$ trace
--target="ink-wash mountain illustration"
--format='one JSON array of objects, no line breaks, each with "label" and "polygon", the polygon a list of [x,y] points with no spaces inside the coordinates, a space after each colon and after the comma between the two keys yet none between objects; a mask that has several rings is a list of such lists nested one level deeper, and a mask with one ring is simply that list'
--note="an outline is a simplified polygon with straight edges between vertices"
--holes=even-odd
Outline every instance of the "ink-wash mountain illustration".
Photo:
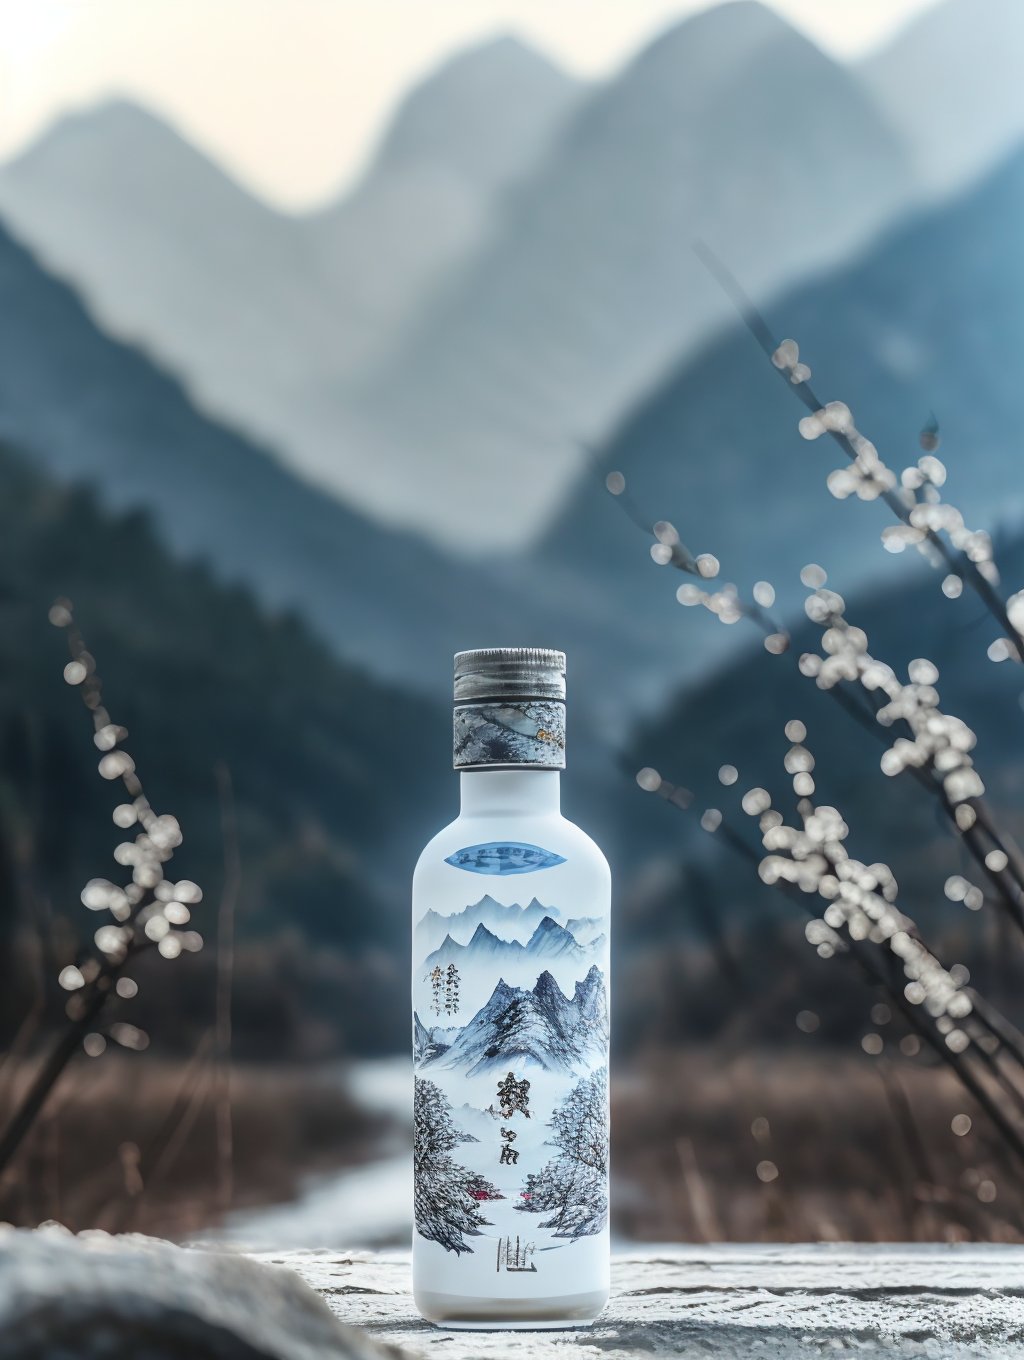
[{"label": "ink-wash mountain illustration", "polygon": [[489,1000],[474,1016],[447,1051],[421,1065],[458,1070],[471,1077],[507,1066],[519,1071],[533,1067],[551,1072],[570,1073],[604,1059],[608,1037],[607,1003],[603,973],[593,964],[584,979],[577,982],[571,999],[564,994],[549,970],[541,973],[532,990],[512,986],[500,979]]},{"label": "ink-wash mountain illustration", "polygon": [[[424,959],[420,969],[422,981],[431,985],[431,1009],[436,1016],[473,1015],[488,1000],[497,976],[513,987],[532,987],[541,968],[547,967],[562,987],[571,987],[590,964],[602,962],[607,942],[605,934],[591,931],[586,944],[581,946],[572,933],[546,913],[525,942],[499,936],[481,921],[465,945],[446,932],[439,946]],[[531,903],[530,908],[516,910],[531,914],[537,904]],[[513,924],[519,924],[525,917],[513,918]]]},{"label": "ink-wash mountain illustration", "polygon": [[461,1032],[461,1027],[427,1026],[423,1024],[418,1014],[414,1011],[414,1032],[413,1037],[414,1059],[417,1066],[437,1058],[447,1051]]},{"label": "ink-wash mountain illustration", "polygon": [[446,916],[431,910],[417,923],[415,930],[416,953],[428,953],[442,945],[447,935],[455,943],[467,945],[480,925],[501,940],[516,940],[525,945],[546,916],[555,920],[561,915],[557,908],[543,905],[534,897],[526,907],[516,904],[505,905],[486,894],[479,901],[464,908],[461,912]]},{"label": "ink-wash mountain illustration", "polygon": [[580,964],[604,945],[604,935],[594,937],[585,950],[570,932],[550,917],[545,915],[525,946],[517,940],[503,940],[490,931],[483,923],[478,925],[468,944],[459,944],[448,933],[439,948],[431,953],[423,963],[426,969],[455,963],[460,966],[488,961],[520,963],[543,959],[567,959]]},{"label": "ink-wash mountain illustration", "polygon": [[565,924],[565,930],[572,934],[579,945],[586,945],[592,943],[603,932],[604,922],[600,917],[583,917],[569,919]]}]

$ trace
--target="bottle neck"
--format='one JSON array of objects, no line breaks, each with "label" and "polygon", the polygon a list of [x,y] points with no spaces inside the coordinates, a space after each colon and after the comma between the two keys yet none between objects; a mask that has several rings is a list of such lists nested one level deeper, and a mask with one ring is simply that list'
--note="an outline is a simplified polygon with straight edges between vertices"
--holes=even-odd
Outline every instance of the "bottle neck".
[{"label": "bottle neck", "polygon": [[524,768],[515,770],[504,769],[464,771],[460,773],[461,817],[517,814],[524,815],[546,815],[560,813],[560,770]]}]

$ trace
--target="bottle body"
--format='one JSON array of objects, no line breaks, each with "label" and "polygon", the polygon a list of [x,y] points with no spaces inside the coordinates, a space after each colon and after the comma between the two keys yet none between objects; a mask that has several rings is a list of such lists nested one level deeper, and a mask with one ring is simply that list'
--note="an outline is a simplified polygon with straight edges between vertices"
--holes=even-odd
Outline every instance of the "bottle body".
[{"label": "bottle body", "polygon": [[590,1322],[602,1309],[608,1294],[608,1092],[610,874],[598,846],[559,813],[557,770],[501,769],[462,772],[462,813],[427,845],[417,865],[413,885],[413,1007],[415,1086],[415,1174],[414,1293],[421,1314],[448,1327],[556,1327]]}]

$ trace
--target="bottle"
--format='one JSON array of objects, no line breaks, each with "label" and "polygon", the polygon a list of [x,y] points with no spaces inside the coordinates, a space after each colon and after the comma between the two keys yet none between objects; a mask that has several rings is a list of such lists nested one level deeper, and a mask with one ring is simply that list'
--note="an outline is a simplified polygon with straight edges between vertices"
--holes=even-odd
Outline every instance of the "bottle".
[{"label": "bottle", "polygon": [[448,1328],[532,1329],[577,1326],[594,1320],[607,1301],[609,1280],[608,1192],[609,868],[598,846],[560,813],[560,772],[565,763],[565,656],[540,647],[462,651],[455,656],[454,767],[460,772],[461,814],[430,841],[417,862],[413,883],[414,1204],[413,1294],[421,1315]]}]

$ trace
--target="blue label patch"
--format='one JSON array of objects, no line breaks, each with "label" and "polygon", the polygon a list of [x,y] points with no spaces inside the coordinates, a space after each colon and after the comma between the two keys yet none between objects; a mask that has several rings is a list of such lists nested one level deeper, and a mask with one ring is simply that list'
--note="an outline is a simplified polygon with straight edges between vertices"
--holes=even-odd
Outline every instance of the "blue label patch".
[{"label": "blue label patch", "polygon": [[463,848],[446,858],[445,862],[457,868],[484,875],[503,876],[538,871],[565,863],[565,858],[534,844],[511,842],[491,842]]}]

